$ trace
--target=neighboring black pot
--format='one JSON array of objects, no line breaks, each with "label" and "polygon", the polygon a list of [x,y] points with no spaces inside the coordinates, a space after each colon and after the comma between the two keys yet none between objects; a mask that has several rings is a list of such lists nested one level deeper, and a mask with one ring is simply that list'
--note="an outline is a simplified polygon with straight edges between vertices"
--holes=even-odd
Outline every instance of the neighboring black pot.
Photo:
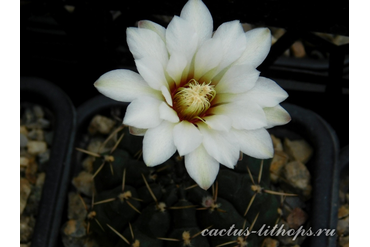
[{"label": "neighboring black pot", "polygon": [[28,102],[40,105],[51,111],[52,115],[52,119],[53,139],[51,148],[49,163],[46,172],[46,176],[44,184],[33,236],[32,239],[32,247],[50,247],[55,246],[59,232],[64,202],[66,197],[66,192],[69,181],[70,158],[75,135],[76,119],[76,114],[74,106],[66,94],[60,88],[45,80],[39,78],[29,77],[21,77],[20,84],[20,98],[21,102]]},{"label": "neighboring black pot", "polygon": [[[102,95],[99,95],[87,101],[81,105],[77,109],[77,124],[75,137],[75,141],[73,145],[73,149],[77,147],[84,148],[85,150],[87,142],[84,139],[84,135],[88,134],[88,127],[93,117],[98,114],[101,115],[110,116],[112,108],[118,108],[125,113],[126,107],[129,105],[126,103],[115,101]],[[71,183],[73,177],[77,177],[83,168],[82,166],[82,162],[84,154],[75,150],[72,153],[72,167],[69,171],[68,177],[67,181],[65,181],[67,189],[66,195],[68,192],[75,191],[75,187]],[[62,215],[62,220],[59,225],[58,247],[64,247],[61,236],[60,231],[61,227],[64,223],[68,221],[68,200],[65,200]]]},{"label": "neighboring black pot", "polygon": [[[282,105],[289,113],[292,119],[289,124],[271,129],[270,133],[280,136],[298,135],[303,138],[312,145],[314,152],[307,166],[311,174],[312,192],[310,220],[313,233],[320,229],[336,229],[337,223],[339,183],[339,164],[338,160],[339,150],[339,142],[335,132],[323,118],[311,111],[295,105],[284,103]],[[314,236],[310,237],[305,241],[303,246],[318,247],[336,247],[336,236],[332,237],[328,237],[323,233],[319,236]]]},{"label": "neighboring black pot", "polygon": [[[307,165],[311,173],[312,177],[313,192],[312,193],[310,218],[312,230],[321,229],[335,229],[337,222],[337,212],[338,206],[337,202],[338,194],[338,178],[339,174],[338,159],[338,154],[339,146],[337,136],[330,126],[319,116],[313,112],[291,104],[283,103],[282,106],[290,113],[292,120],[289,124],[271,129],[270,132],[278,136],[290,135],[302,137],[311,144],[314,149],[314,153]],[[112,100],[103,96],[98,96],[86,102],[77,109],[77,123],[76,146],[82,145],[83,141],[81,138],[83,134],[87,132],[88,125],[94,115],[98,114],[109,115],[111,108],[120,107],[124,111],[128,104]],[[303,246],[318,247],[335,247],[335,237],[327,237],[323,235],[318,237],[310,237],[305,241]],[[82,168],[81,164],[82,154],[74,151],[73,160],[75,163],[69,179],[70,189],[73,190],[70,182],[73,176],[77,176]],[[67,221],[67,203],[65,203],[63,215],[64,221]],[[63,246],[60,239],[60,246]]]}]

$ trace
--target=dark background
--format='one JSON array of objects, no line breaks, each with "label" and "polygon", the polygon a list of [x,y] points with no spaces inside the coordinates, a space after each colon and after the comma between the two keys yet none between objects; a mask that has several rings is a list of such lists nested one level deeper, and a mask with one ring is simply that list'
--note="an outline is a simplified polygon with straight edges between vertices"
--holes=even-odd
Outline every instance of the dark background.
[{"label": "dark background", "polygon": [[[93,84],[98,77],[107,71],[118,68],[129,68],[135,70],[133,57],[128,51],[125,34],[126,27],[135,26],[136,21],[148,19],[166,26],[166,22],[156,15],[179,15],[186,0],[176,1],[172,0],[160,1],[147,0],[133,1],[60,1],[22,1],[20,6],[21,20],[20,32],[21,36],[21,76],[34,76],[44,78],[56,84],[67,93],[76,107],[98,94]],[[289,93],[289,98],[285,101],[313,110],[329,122],[339,137],[341,147],[348,145],[349,107],[348,90],[349,86],[348,73],[348,45],[337,46],[313,33],[318,32],[337,35],[349,36],[349,1],[336,1],[334,5],[323,1],[283,1],[271,0],[251,1],[229,0],[204,0],[214,19],[215,30],[222,22],[238,19],[245,22],[261,26],[282,27],[288,31],[274,44],[268,57],[259,69],[262,75],[273,79]],[[321,59],[284,57],[280,55],[296,40],[302,40],[325,55]]]}]

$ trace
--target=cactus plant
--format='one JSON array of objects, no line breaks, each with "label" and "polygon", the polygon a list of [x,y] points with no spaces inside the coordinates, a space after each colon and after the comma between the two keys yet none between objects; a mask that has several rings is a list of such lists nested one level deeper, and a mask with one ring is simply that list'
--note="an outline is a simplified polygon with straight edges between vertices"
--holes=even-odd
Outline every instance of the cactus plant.
[{"label": "cactus plant", "polygon": [[[213,186],[208,190],[201,189],[189,176],[184,166],[184,160],[176,154],[163,164],[155,167],[147,167],[140,157],[142,137],[136,137],[129,134],[128,128],[121,125],[112,136],[120,137],[110,151],[100,154],[79,150],[95,157],[92,173],[94,188],[91,207],[85,206],[87,211],[85,220],[86,234],[82,242],[86,243],[92,240],[99,246],[228,246],[258,246],[264,238],[253,234],[243,237],[242,232],[246,230],[258,229],[265,224],[272,227],[277,221],[280,215],[278,197],[269,188],[270,179],[269,172],[269,165],[271,160],[259,160],[247,156],[240,160],[234,170],[225,167],[221,169]],[[225,229],[224,236],[213,236],[216,230]],[[203,236],[201,232],[206,229],[207,236]]]},{"label": "cactus plant", "polygon": [[[291,119],[289,114],[278,104],[288,97],[287,93],[273,81],[259,76],[257,68],[268,54],[271,44],[271,32],[266,28],[261,28],[245,34],[239,20],[221,24],[213,34],[213,19],[206,5],[200,0],[189,0],[183,8],[180,15],[173,18],[166,29],[152,22],[140,21],[137,28],[127,28],[127,40],[129,48],[135,59],[139,74],[129,70],[121,69],[110,71],[98,78],[94,85],[102,94],[118,101],[129,102],[123,121],[134,135],[144,136],[144,140],[131,137],[126,128],[119,127],[116,134],[121,137],[108,153],[92,154],[97,158],[93,166],[93,176],[95,193],[94,210],[88,225],[97,235],[96,240],[103,246],[112,246],[119,238],[123,241],[121,245],[141,246],[152,245],[173,245],[190,246],[199,241],[203,245],[220,246],[235,243],[240,246],[256,245],[261,239],[250,236],[210,236],[206,238],[200,234],[204,228],[211,232],[236,227],[242,230],[275,223],[279,215],[277,198],[267,188],[269,184],[269,165],[267,161],[259,161],[250,157],[237,165],[239,153],[243,152],[257,158],[271,158],[273,154],[273,145],[266,128],[288,123]],[[220,164],[228,167],[220,170]]]}]

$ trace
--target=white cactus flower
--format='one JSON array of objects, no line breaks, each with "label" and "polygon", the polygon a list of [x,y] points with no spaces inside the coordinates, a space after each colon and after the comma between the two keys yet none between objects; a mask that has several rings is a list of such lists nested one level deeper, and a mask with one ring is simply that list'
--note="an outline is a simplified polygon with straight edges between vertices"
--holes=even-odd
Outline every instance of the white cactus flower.
[{"label": "white cactus flower", "polygon": [[139,74],[129,70],[120,69],[107,72],[98,79],[94,85],[104,95],[118,101],[130,102],[124,118],[123,123],[132,127],[131,134],[144,135],[143,144],[143,159],[147,166],[156,166],[166,161],[177,151],[185,160],[185,166],[191,178],[203,189],[208,189],[213,183],[218,173],[220,164],[232,169],[239,159],[240,151],[255,158],[265,159],[273,157],[273,148],[270,136],[266,129],[278,125],[287,124],[290,120],[290,115],[278,104],[288,97],[287,93],[272,80],[260,76],[256,69],[267,56],[271,45],[271,34],[267,28],[257,28],[245,33],[239,21],[233,21],[222,23],[213,34],[213,21],[210,12],[201,0],[189,0],[182,9],[180,16],[174,16],[166,29],[151,21],[140,21],[137,28],[127,28],[127,42],[136,64]]}]

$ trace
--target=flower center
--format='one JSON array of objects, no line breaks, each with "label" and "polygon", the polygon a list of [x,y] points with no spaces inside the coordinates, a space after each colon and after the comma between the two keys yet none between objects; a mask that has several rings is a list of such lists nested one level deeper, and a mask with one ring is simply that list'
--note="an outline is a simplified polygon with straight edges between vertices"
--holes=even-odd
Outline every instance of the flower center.
[{"label": "flower center", "polygon": [[174,107],[180,118],[186,120],[190,121],[195,118],[200,118],[200,116],[208,110],[211,105],[211,101],[213,100],[216,95],[216,92],[213,85],[208,84],[204,82],[201,84],[192,78],[189,82],[182,87],[179,87],[176,91],[173,97]]}]

